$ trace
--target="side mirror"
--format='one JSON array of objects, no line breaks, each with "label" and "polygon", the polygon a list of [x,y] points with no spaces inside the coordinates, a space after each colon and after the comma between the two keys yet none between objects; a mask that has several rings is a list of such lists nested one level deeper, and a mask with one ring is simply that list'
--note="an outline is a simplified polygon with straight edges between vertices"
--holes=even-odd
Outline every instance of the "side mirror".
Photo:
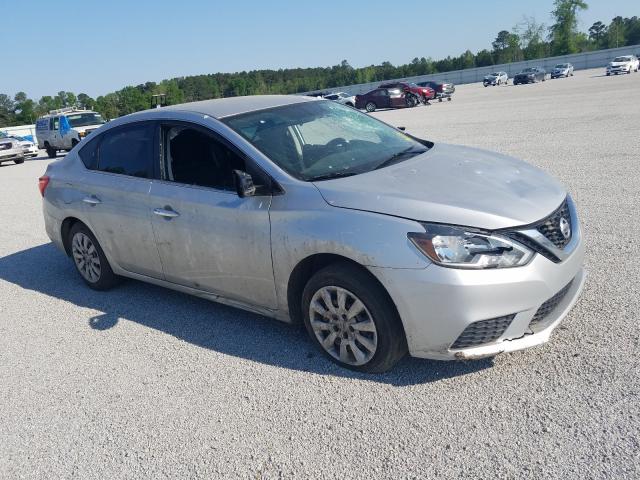
[{"label": "side mirror", "polygon": [[398,126],[397,128],[402,131],[405,131],[406,129],[406,127],[402,126]]},{"label": "side mirror", "polygon": [[249,197],[254,195],[256,191],[256,188],[253,182],[252,176],[244,171],[238,170],[233,170],[234,180],[237,194],[241,198]]}]

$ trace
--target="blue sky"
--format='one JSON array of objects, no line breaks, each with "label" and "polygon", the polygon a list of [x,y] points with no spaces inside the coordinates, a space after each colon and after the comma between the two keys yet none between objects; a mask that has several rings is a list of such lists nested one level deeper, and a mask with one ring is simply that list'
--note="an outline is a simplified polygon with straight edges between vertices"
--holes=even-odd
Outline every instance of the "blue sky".
[{"label": "blue sky", "polygon": [[[488,48],[500,29],[510,29],[526,15],[535,17],[538,22],[549,24],[553,0],[457,0],[350,1],[325,0],[313,2],[270,0],[258,1],[152,0],[0,0],[3,20],[0,35],[2,66],[0,72],[0,93],[14,94],[21,90],[34,98],[64,90],[96,96],[131,85],[185,75],[258,69],[335,65],[345,58],[354,66],[376,64],[386,60],[398,65],[420,56],[437,58]],[[608,23],[612,17],[640,15],[639,0],[587,0],[590,9],[581,14],[581,28],[586,30],[596,19]]]}]

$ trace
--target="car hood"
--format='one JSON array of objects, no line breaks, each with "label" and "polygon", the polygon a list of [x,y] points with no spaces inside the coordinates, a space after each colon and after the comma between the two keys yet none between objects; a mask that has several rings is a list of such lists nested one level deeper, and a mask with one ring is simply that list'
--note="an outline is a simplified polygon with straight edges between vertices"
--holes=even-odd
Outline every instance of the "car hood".
[{"label": "car hood", "polygon": [[543,171],[524,162],[498,153],[453,145],[437,144],[427,152],[395,165],[355,176],[332,180],[314,182],[326,202],[335,207],[361,210],[407,218],[415,220],[468,226],[492,230],[534,223],[553,212],[562,202],[567,194],[562,185]]}]

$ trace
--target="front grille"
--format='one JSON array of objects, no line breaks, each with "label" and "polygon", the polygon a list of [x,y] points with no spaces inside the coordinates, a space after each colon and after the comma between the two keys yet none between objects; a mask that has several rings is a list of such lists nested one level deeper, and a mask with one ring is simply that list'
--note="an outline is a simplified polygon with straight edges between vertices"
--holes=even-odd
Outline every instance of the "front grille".
[{"label": "front grille", "polygon": [[559,263],[560,259],[550,251],[543,247],[538,243],[527,236],[519,232],[507,232],[506,235],[516,241],[526,246],[537,253],[542,255],[555,263]]},{"label": "front grille", "polygon": [[529,324],[529,328],[533,331],[554,311],[567,294],[572,284],[573,280],[572,280],[563,288],[539,307]]},{"label": "front grille", "polygon": [[484,344],[492,342],[501,337],[514,319],[515,314],[511,315],[475,322],[467,326],[451,347],[453,349],[460,349],[478,346]]},{"label": "front grille", "polygon": [[557,247],[563,249],[571,239],[571,234],[565,237],[561,229],[561,222],[563,218],[568,224],[570,231],[572,227],[571,218],[567,201],[565,200],[561,206],[548,217],[537,225],[536,224],[536,229],[541,233]]}]

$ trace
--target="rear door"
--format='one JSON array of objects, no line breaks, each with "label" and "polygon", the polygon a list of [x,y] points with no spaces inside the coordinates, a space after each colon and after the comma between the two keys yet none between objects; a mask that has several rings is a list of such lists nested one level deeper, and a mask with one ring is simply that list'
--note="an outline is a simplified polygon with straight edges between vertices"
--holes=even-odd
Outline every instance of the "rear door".
[{"label": "rear door", "polygon": [[109,130],[85,145],[78,153],[88,170],[83,179],[80,187],[84,194],[83,202],[85,215],[89,222],[89,226],[110,258],[126,271],[162,279],[162,268],[151,224],[149,192],[152,180],[156,174],[154,158],[159,154],[156,145],[157,132],[156,123],[148,121],[129,124]]},{"label": "rear door", "polygon": [[378,108],[390,108],[390,99],[388,90],[383,88],[375,90],[372,96],[374,102]]},{"label": "rear door", "polygon": [[[242,153],[221,137],[202,126],[186,122],[164,121],[161,130],[161,180],[152,183],[150,194],[153,226],[166,280],[240,301],[269,308],[276,308],[276,302],[271,253],[269,209],[271,201],[269,178],[255,167]],[[256,196],[241,198],[236,194],[232,172],[237,169],[250,172],[257,187]]]}]

